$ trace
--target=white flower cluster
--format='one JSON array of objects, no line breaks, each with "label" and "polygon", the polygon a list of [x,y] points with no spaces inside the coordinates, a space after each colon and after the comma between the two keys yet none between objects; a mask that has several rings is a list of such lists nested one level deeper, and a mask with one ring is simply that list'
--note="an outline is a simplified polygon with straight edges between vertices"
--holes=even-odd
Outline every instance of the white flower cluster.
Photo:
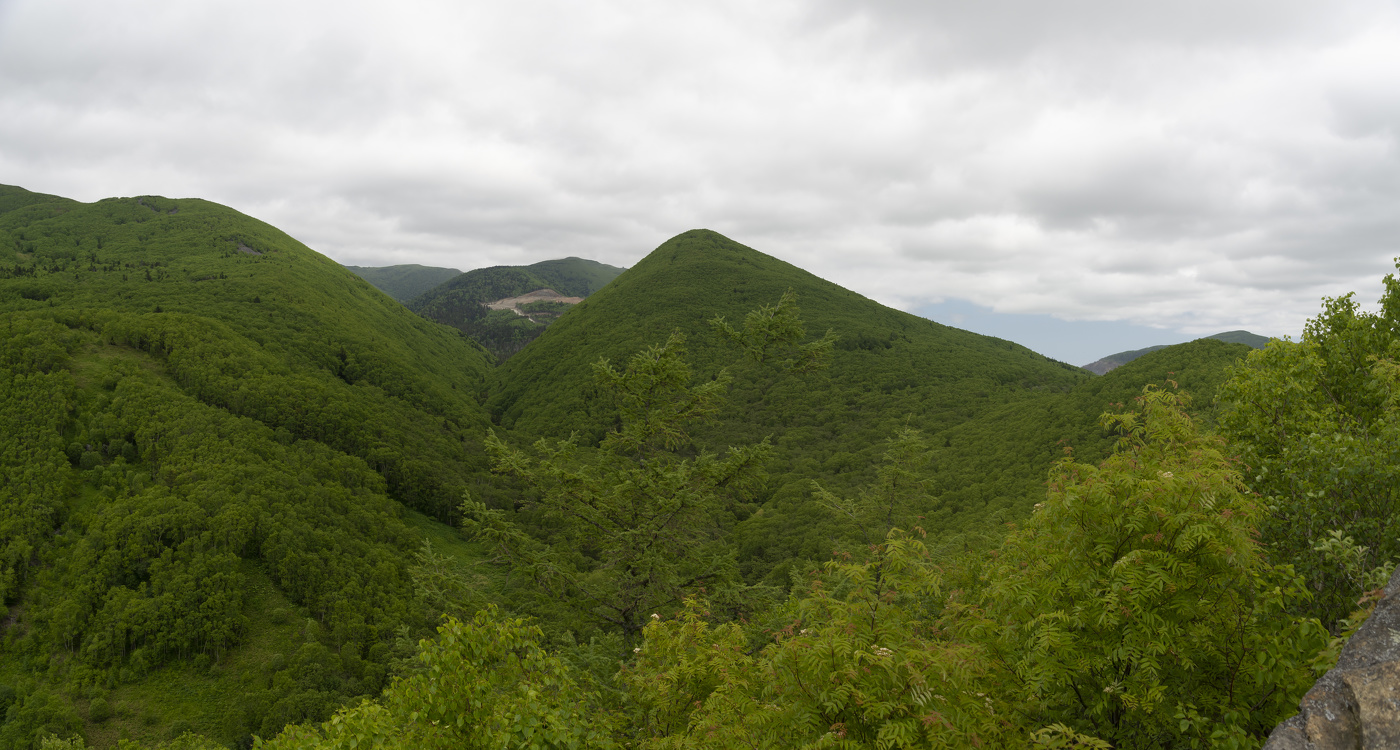
[{"label": "white flower cluster", "polygon": [[886,658],[893,656],[893,651],[887,648],[872,644],[871,650],[877,657]]}]

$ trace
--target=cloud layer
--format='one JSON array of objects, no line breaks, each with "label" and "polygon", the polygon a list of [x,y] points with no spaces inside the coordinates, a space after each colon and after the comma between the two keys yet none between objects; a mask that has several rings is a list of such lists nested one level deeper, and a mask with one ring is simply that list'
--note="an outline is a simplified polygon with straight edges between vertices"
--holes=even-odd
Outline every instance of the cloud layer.
[{"label": "cloud layer", "polygon": [[1128,3],[1093,0],[714,2],[520,0],[514,3],[223,2],[126,4],[88,0],[0,1],[0,181],[86,200],[147,193],[210,198],[271,222],[341,262],[359,265],[415,263],[463,268],[577,255],[626,266],[680,230],[706,226],[889,304],[912,309],[954,298],[1003,312],[1129,322],[1200,334],[1241,327],[1267,334],[1296,333],[1323,296],[1354,290],[1370,302],[1400,251],[1400,86],[1400,8],[1379,0]]}]

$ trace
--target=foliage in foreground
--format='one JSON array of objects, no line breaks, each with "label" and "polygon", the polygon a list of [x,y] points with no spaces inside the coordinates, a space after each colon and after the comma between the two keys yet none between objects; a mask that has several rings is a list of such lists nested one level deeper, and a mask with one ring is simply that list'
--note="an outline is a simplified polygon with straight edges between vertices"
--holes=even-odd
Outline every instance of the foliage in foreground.
[{"label": "foliage in foreground", "polygon": [[1023,702],[1018,709],[1035,723],[1061,722],[1111,741],[1117,749],[1243,744],[1262,738],[1295,708],[1297,699],[1313,682],[1306,663],[1327,644],[1327,633],[1316,620],[1292,617],[1286,610],[1307,597],[1304,580],[1288,566],[1267,565],[1253,536],[1263,511],[1246,490],[1220,439],[1202,435],[1184,411],[1183,396],[1159,390],[1143,394],[1140,412],[1105,417],[1123,435],[1116,453],[1097,467],[1065,459],[1052,473],[1047,499],[1027,523],[1010,535],[988,570],[981,621],[971,621],[970,635],[988,645],[989,655],[1010,667]]},{"label": "foliage in foreground", "polygon": [[[1237,367],[1220,397],[1227,405],[1221,419],[1222,433],[1241,451],[1248,485],[1262,496],[1269,512],[1263,524],[1264,538],[1277,558],[1295,562],[1314,587],[1319,615],[1335,629],[1377,577],[1363,572],[1385,567],[1400,551],[1400,366],[1400,281],[1388,274],[1378,312],[1363,312],[1350,295],[1324,301],[1323,312],[1307,324],[1301,342],[1275,341]],[[1327,539],[1351,539],[1359,557],[1354,565],[1338,565]]]},{"label": "foliage in foreground", "polygon": [[1123,436],[1116,454],[1096,467],[1065,460],[1056,469],[1046,501],[1024,528],[1014,530],[998,550],[935,561],[915,532],[893,530],[864,554],[832,561],[788,601],[760,651],[752,650],[743,623],[712,623],[703,601],[692,597],[675,617],[649,616],[642,642],[618,675],[627,695],[621,712],[583,686],[588,678],[541,649],[539,630],[481,611],[470,627],[449,620],[437,642],[423,642],[420,655],[429,671],[394,684],[381,701],[342,711],[321,727],[293,727],[267,748],[378,747],[570,747],[626,745],[657,750],[691,748],[1256,747],[1313,680],[1307,665],[1329,640],[1320,622],[1287,613],[1307,592],[1291,568],[1266,564],[1252,535],[1262,511],[1250,497],[1218,440],[1201,434],[1175,392],[1149,390],[1136,410],[1110,419]]},{"label": "foliage in foreground", "polygon": [[480,611],[469,624],[451,618],[438,629],[438,639],[421,643],[418,658],[425,671],[394,683],[379,700],[340,711],[319,727],[291,727],[269,743],[260,741],[254,746],[271,750],[309,750],[313,748],[411,748],[421,750],[457,748],[614,748],[612,715],[595,710],[597,695],[580,685],[565,662],[540,648],[541,631],[517,619],[497,617],[494,608]]}]

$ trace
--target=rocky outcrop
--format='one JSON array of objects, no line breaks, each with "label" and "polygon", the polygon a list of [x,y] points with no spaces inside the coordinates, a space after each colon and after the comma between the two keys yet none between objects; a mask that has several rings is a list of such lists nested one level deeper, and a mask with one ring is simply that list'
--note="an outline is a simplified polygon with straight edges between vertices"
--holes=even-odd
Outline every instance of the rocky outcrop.
[{"label": "rocky outcrop", "polygon": [[1276,727],[1263,750],[1375,750],[1400,748],[1400,569],[1396,570],[1385,589],[1382,600],[1344,648],[1335,667],[1324,675],[1300,702],[1300,713]]}]

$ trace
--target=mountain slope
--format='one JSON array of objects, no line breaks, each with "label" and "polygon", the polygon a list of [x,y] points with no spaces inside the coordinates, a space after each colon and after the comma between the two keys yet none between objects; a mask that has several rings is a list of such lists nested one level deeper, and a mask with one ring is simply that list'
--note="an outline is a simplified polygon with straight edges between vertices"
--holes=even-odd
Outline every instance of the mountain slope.
[{"label": "mountain slope", "polygon": [[[1215,391],[1226,377],[1228,368],[1243,359],[1251,349],[1244,345],[1207,338],[1152,351],[1098,378],[1081,383],[1067,393],[1041,394],[1023,403],[1001,407],[938,436],[945,445],[937,462],[942,511],[954,515],[982,505],[1002,505],[1015,515],[1028,513],[1032,504],[1044,494],[1043,480],[1051,465],[1070,447],[1078,460],[1092,463],[1107,457],[1115,439],[1099,423],[1100,414],[1126,410],[1148,385],[1182,390],[1191,396],[1193,412],[1208,423],[1213,421]],[[1028,464],[1029,472],[1015,472],[1011,468]]]},{"label": "mountain slope", "polygon": [[[491,420],[512,444],[578,431],[587,447],[615,424],[616,408],[593,385],[590,366],[601,357],[617,362],[683,331],[697,380],[732,373],[729,403],[713,426],[694,431],[699,449],[721,449],[771,438],[776,447],[767,485],[751,503],[734,502],[721,522],[746,577],[786,586],[789,571],[852,545],[849,527],[813,500],[812,480],[842,494],[869,482],[891,436],[906,425],[924,431],[934,462],[914,489],[930,491],[916,519],[937,544],[995,531],[1031,503],[1063,440],[1087,457],[1108,443],[1093,421],[1108,403],[1128,400],[1146,383],[1175,377],[1201,402],[1242,347],[1206,341],[1157,351],[1100,379],[1006,341],[954,329],[888,308],[710,231],[684,232],[607,284],[608,267],[574,259],[465,275],[472,294],[537,284],[585,298],[521,352],[494,369],[482,348],[394,302],[362,279],[267,225],[211,202],[148,196],[88,203],[0,188],[0,525],[0,747],[31,748],[43,732],[82,732],[94,747],[112,747],[123,735],[151,743],[191,729],[237,747],[381,689],[410,645],[446,611],[466,612],[516,595],[491,569],[458,566],[479,554],[447,528],[404,506],[447,519],[466,490],[544,536],[550,519],[511,513],[519,488],[492,481],[480,445]],[[732,321],[794,289],[811,338],[831,328],[840,336],[829,369],[799,376],[746,360],[704,322],[718,313]],[[620,655],[595,644],[590,659],[612,666]],[[550,632],[575,631],[575,621],[550,621]]]},{"label": "mountain slope", "polygon": [[586,297],[602,288],[622,273],[625,269],[616,267],[590,260],[573,257],[543,261],[524,267],[548,282],[549,287],[566,296]]},{"label": "mountain slope", "polygon": [[[423,534],[406,524],[403,503],[445,518],[482,474],[481,436],[488,420],[476,400],[488,368],[486,353],[453,331],[415,316],[348,271],[266,224],[207,201],[142,196],[87,204],[3,187],[0,197],[0,306],[5,334],[0,340],[0,725],[0,747],[30,748],[43,732],[82,731],[101,746],[113,745],[119,731],[146,740],[168,738],[180,724],[233,744],[327,712],[356,695],[373,694],[385,683],[399,627],[422,633],[436,617],[415,598],[409,564]],[[219,700],[187,702],[193,694],[221,696]]]},{"label": "mountain slope", "polygon": [[1208,337],[1229,343],[1238,343],[1246,345],[1253,349],[1260,349],[1265,348],[1269,341],[1269,337],[1263,336],[1242,330],[1224,332]]},{"label": "mountain slope", "polygon": [[[778,448],[768,490],[753,507],[737,508],[732,540],[750,580],[782,570],[787,559],[821,560],[846,542],[841,524],[812,500],[812,479],[839,493],[868,483],[890,439],[900,427],[920,428],[933,450],[931,498],[918,523],[936,537],[1002,527],[994,519],[1017,519],[1043,494],[1045,473],[1066,446],[1074,446],[1087,461],[1105,455],[1112,442],[1098,425],[1098,417],[1114,403],[1129,403],[1146,384],[1175,380],[1207,406],[1226,369],[1248,349],[1210,339],[1167,348],[1100,379],[1005,341],[947,327],[891,309],[712,232],[696,230],[671,239],[607,287],[566,313],[541,337],[495,371],[488,406],[498,423],[529,435],[564,436],[577,431],[588,443],[607,430],[611,406],[592,387],[590,364],[602,357],[618,364],[677,329],[686,334],[698,380],[708,379],[722,366],[735,376],[729,405],[714,428],[695,431],[700,444],[715,449],[772,438]],[[771,304],[788,288],[794,289],[811,337],[831,328],[841,336],[829,370],[803,376],[782,376],[744,362],[709,330],[704,320],[718,313],[735,322],[758,305]]]},{"label": "mountain slope", "polygon": [[[1045,499],[1047,476],[1053,464],[1071,450],[1077,461],[1094,463],[1110,455],[1115,439],[1099,422],[1101,413],[1127,411],[1146,385],[1181,389],[1190,395],[1197,417],[1211,422],[1215,390],[1225,379],[1228,368],[1246,355],[1249,348],[1208,338],[1155,351],[1103,376],[1082,381],[1067,391],[1046,389],[990,408],[972,418],[926,437],[930,449],[919,500],[908,521],[928,531],[930,547],[961,550],[968,544],[994,543],[1009,522],[1017,522],[1029,514],[1034,504]],[[840,519],[814,505],[810,493],[799,487],[778,494],[759,512],[736,526],[732,539],[747,572],[754,578],[767,574],[770,583],[784,584],[789,559],[818,559],[824,550],[836,549],[852,542],[840,530]],[[859,468],[854,456],[837,453],[822,467],[829,475],[819,478],[824,485],[833,486],[842,473]]]},{"label": "mountain slope", "polygon": [[[1102,375],[1115,368],[1132,361],[1148,353],[1167,348],[1167,345],[1157,345],[1141,349],[1117,353],[1083,366],[1083,368],[1098,375]],[[1254,349],[1261,349],[1269,342],[1269,338],[1241,330],[1236,330],[1213,335],[1205,338],[1231,343],[1242,344]]]},{"label": "mountain slope", "polygon": [[456,328],[480,343],[502,360],[512,356],[541,333],[547,324],[523,318],[510,311],[489,311],[484,304],[542,289],[552,289],[566,297],[587,297],[615,278],[624,270],[594,261],[572,258],[545,261],[527,266],[501,266],[473,270],[456,277],[406,302],[410,309],[428,319]]},{"label": "mountain slope", "polygon": [[[585,442],[597,441],[611,425],[611,405],[594,389],[590,365],[602,357],[619,364],[643,348],[662,342],[673,330],[685,333],[697,380],[709,379],[723,366],[734,376],[729,403],[713,427],[695,431],[701,444],[713,448],[757,442],[771,435],[777,449],[768,493],[754,506],[735,510],[742,519],[761,507],[770,520],[784,502],[806,503],[814,477],[838,489],[868,482],[890,435],[904,425],[932,434],[949,429],[999,405],[1014,402],[1041,391],[1065,391],[1091,376],[1009,342],[951,328],[881,305],[802,270],[707,230],[694,230],[667,241],[615,281],[571,309],[534,342],[495,370],[488,406],[497,422],[525,434],[562,437],[578,431]],[[757,306],[774,304],[786,289],[794,289],[810,337],[832,328],[840,337],[828,370],[789,377],[743,360],[704,323],[717,314],[736,322]],[[773,553],[750,551],[771,563],[793,555],[821,559],[831,546],[790,547],[775,543]]]},{"label": "mountain slope", "polygon": [[412,264],[383,267],[369,267],[345,266],[350,270],[399,302],[405,302],[461,274],[457,269],[430,267]]},{"label": "mountain slope", "polygon": [[[61,200],[34,204],[4,213],[0,231],[8,231],[16,251],[0,303],[6,311],[47,316],[163,359],[181,385],[208,402],[367,457],[379,441],[355,405],[379,401],[394,414],[379,419],[378,430],[403,430],[408,445],[438,438],[413,434],[425,408],[465,430],[428,454],[448,454],[483,421],[474,397],[489,366],[483,352],[448,330],[409,314],[352,273],[269,226],[211,202],[145,197],[84,204]],[[452,503],[446,496],[433,500],[404,485],[405,501],[433,512]],[[413,459],[382,457],[391,488],[396,487]],[[255,375],[308,378],[296,390],[264,387]]]},{"label": "mountain slope", "polygon": [[808,403],[801,413],[788,415],[808,424],[855,413],[873,415],[892,410],[932,425],[960,422],[985,404],[1013,398],[1026,389],[1045,387],[1066,388],[1083,378],[1078,369],[1057,363],[1018,345],[951,328],[883,306],[797,268],[707,230],[691,230],[668,241],[606,287],[567,312],[535,342],[495,371],[488,406],[499,422],[533,434],[560,435],[599,427],[589,422],[590,365],[600,357],[618,361],[665,338],[673,329],[686,332],[702,378],[726,361],[727,346],[711,334],[705,320],[717,314],[737,319],[762,304],[773,304],[786,289],[794,289],[810,334],[833,328],[840,337],[831,369],[801,382],[768,383],[760,373],[735,383],[735,398],[748,423],[779,417],[750,410],[766,395],[768,409],[783,399],[817,389],[833,398]]}]

